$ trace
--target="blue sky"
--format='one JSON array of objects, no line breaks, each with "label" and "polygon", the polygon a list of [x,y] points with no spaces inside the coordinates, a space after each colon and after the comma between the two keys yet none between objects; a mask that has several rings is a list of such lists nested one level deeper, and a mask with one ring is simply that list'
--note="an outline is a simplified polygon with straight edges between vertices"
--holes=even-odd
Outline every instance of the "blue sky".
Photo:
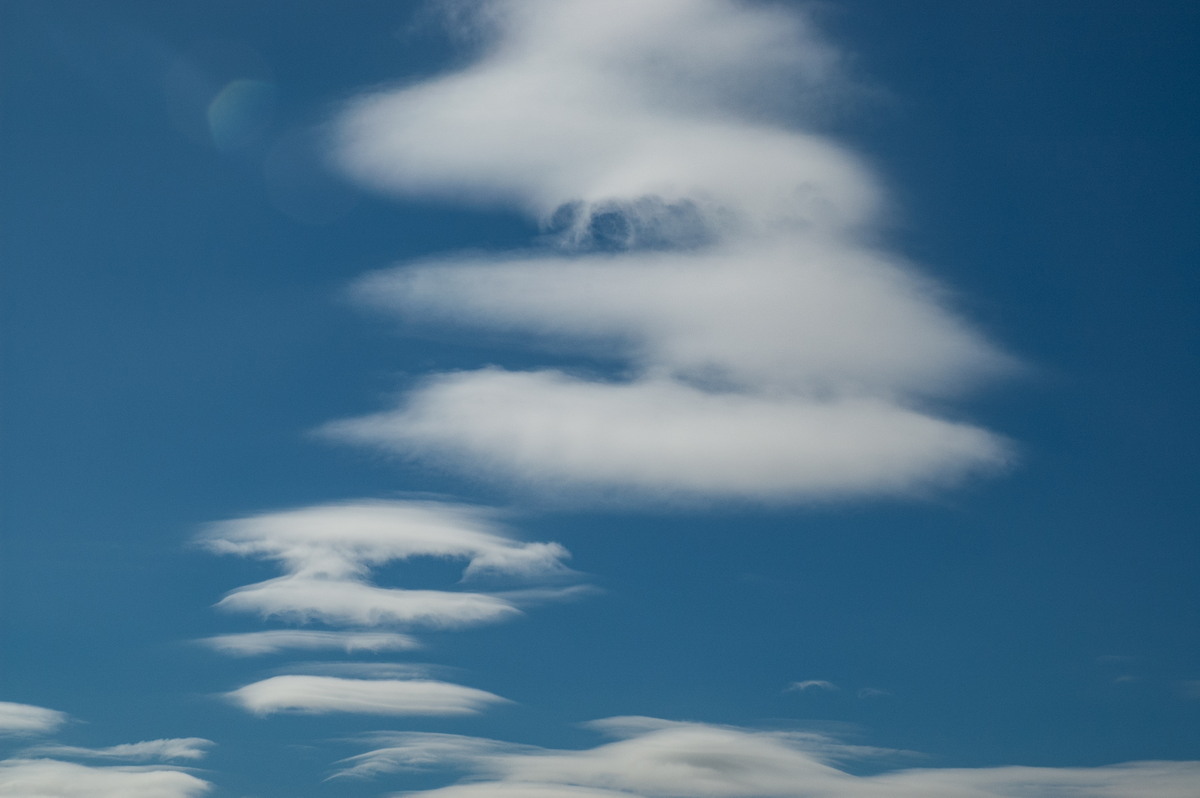
[{"label": "blue sky", "polygon": [[166,3],[9,0],[2,29],[3,490],[0,583],[0,796],[379,796],[407,792],[444,798],[691,796],[1186,796],[1200,779],[1200,603],[1197,476],[1198,343],[1197,12],[1191,3],[751,2],[718,0]]}]

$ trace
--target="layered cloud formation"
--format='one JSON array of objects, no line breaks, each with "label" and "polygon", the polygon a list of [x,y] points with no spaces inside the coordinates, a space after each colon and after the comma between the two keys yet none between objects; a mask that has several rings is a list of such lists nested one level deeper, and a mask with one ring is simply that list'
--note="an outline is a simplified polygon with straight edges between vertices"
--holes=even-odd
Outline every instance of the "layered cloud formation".
[{"label": "layered cloud formation", "polygon": [[[293,621],[364,627],[387,626],[449,628],[503,620],[521,613],[511,595],[455,590],[415,590],[371,584],[370,570],[388,563],[419,557],[466,560],[463,578],[502,577],[528,582],[560,581],[572,573],[564,564],[567,552],[555,543],[520,543],[499,533],[496,523],[475,507],[425,502],[360,501],[266,514],[212,525],[201,538],[202,545],[214,552],[269,560],[278,563],[285,573],[280,577],[237,589],[220,601],[219,607]],[[294,631],[249,637],[218,637],[208,642],[224,650],[332,647],[363,648],[415,647],[416,641],[409,637],[364,638],[360,632],[303,634]]]},{"label": "layered cloud formation", "polygon": [[[710,0],[596,3],[577,0],[478,3],[485,44],[478,62],[458,72],[412,86],[370,94],[349,104],[339,122],[339,159],[349,174],[383,191],[520,207],[555,232],[549,252],[438,260],[367,276],[353,290],[359,301],[416,322],[508,332],[536,346],[572,347],[608,370],[610,376],[588,378],[553,370],[512,372],[494,368],[431,376],[387,412],[330,424],[327,434],[545,491],[597,492],[623,497],[735,498],[784,501],[919,491],[1004,465],[1010,452],[1002,438],[936,410],[934,404],[1014,364],[949,310],[945,292],[873,243],[884,197],[866,166],[843,146],[787,123],[842,90],[836,50],[820,42],[801,17],[773,8]],[[779,95],[796,98],[786,110],[772,105]]]},{"label": "layered cloud formation", "polygon": [[872,776],[851,775],[844,763],[869,763],[873,769],[913,755],[848,745],[828,736],[809,733],[767,732],[731,727],[627,717],[598,721],[591,726],[620,739],[588,750],[551,750],[443,734],[398,733],[374,735],[370,741],[383,746],[345,761],[339,775],[369,777],[407,771],[452,768],[469,772],[471,778],[453,786],[406,795],[436,798],[799,798],[1045,798],[1087,795],[1096,798],[1189,798],[1200,780],[1200,762],[1141,762],[1098,768],[1003,767],[968,769],[894,769]]},{"label": "layered cloud formation", "polygon": [[[178,760],[200,760],[214,743],[201,737],[161,739],[96,748],[44,743],[24,748],[14,756],[0,760],[0,796],[7,798],[195,798],[210,791],[211,784],[177,766],[163,763]],[[55,732],[71,719],[66,713],[32,705],[0,702],[0,735],[38,736]],[[89,765],[69,760],[98,760],[119,763],[157,763]]]},{"label": "layered cloud formation", "polygon": [[[479,508],[445,503],[406,501],[357,501],[277,512],[213,524],[200,537],[201,545],[213,552],[273,561],[285,572],[281,577],[235,589],[218,603],[218,607],[299,624],[323,623],[327,629],[280,629],[216,636],[199,641],[218,651],[237,656],[278,654],[290,651],[341,650],[347,653],[407,651],[421,646],[409,629],[452,629],[507,620],[522,614],[521,605],[572,597],[584,588],[565,563],[569,553],[557,543],[521,542],[505,534],[493,515]],[[342,712],[381,715],[470,715],[505,700],[489,692],[429,678],[425,669],[415,666],[339,663],[310,672],[277,674],[229,692],[228,700],[254,714]],[[413,589],[375,584],[371,576],[382,566],[419,558],[463,561],[462,581],[505,585],[507,589],[488,591]]]}]

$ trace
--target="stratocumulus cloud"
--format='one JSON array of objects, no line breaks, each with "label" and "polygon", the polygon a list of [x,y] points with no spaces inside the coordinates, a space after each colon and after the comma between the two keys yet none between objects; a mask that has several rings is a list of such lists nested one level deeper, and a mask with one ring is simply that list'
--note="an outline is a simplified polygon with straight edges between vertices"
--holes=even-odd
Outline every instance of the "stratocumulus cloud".
[{"label": "stratocumulus cloud", "polygon": [[33,735],[53,732],[66,723],[69,717],[66,713],[32,705],[10,702],[0,702],[0,735]]},{"label": "stratocumulus cloud", "polygon": [[[904,261],[873,246],[882,192],[864,165],[843,147],[795,125],[813,98],[839,90],[836,50],[821,42],[801,15],[721,0],[512,2],[499,0],[475,4],[490,38],[476,63],[458,72],[405,88],[376,92],[349,103],[338,122],[338,156],[348,173],[381,190],[516,205],[559,231],[557,252],[524,257],[449,258],[368,276],[353,289],[357,299],[412,321],[508,331],[559,347],[572,346],[616,365],[621,376],[603,380],[550,371],[506,372],[494,368],[433,376],[412,390],[393,410],[327,425],[328,435],[526,486],[633,497],[736,498],[781,501],[916,493],[1001,467],[1011,458],[1007,442],[979,427],[947,417],[931,404],[1015,364],[951,311],[945,292]],[[788,117],[774,99],[786,87],[802,96]]]},{"label": "stratocumulus cloud", "polygon": [[1189,798],[1200,775],[1200,762],[1139,762],[1096,768],[1003,767],[967,769],[905,769],[858,777],[842,768],[844,761],[893,762],[900,753],[848,745],[828,736],[810,733],[768,732],[704,724],[668,722],[650,718],[614,718],[594,725],[620,739],[589,750],[551,750],[450,735],[410,733],[375,735],[370,739],[385,746],[345,761],[342,775],[368,777],[394,772],[451,767],[471,774],[463,783],[410,795],[432,798],[513,798],[530,795],[545,798],[612,798],[636,795],[645,798],[892,798],[1042,798],[1086,795],[1098,798]]},{"label": "stratocumulus cloud", "polygon": [[458,715],[475,714],[492,705],[506,701],[497,695],[481,690],[429,679],[357,679],[326,676],[292,674],[273,677],[247,685],[230,693],[228,697],[245,710],[262,715],[283,712],[322,714],[338,712],[380,715]]}]

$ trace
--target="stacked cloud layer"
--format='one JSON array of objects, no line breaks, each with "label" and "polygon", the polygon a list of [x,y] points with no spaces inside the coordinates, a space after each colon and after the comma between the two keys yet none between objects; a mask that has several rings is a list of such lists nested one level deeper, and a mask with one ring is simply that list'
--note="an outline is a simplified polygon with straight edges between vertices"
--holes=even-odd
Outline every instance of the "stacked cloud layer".
[{"label": "stacked cloud layer", "polygon": [[443,259],[367,276],[353,289],[358,300],[414,322],[510,332],[533,344],[572,348],[607,365],[611,376],[594,379],[552,370],[513,372],[495,368],[430,376],[389,411],[327,425],[327,434],[545,491],[596,492],[624,497],[732,498],[787,501],[915,492],[1003,466],[1010,447],[993,433],[946,416],[934,404],[1015,364],[949,310],[944,291],[874,244],[883,195],[860,159],[830,140],[785,124],[771,97],[793,95],[792,118],[840,88],[835,50],[819,42],[801,18],[774,8],[710,0],[605,3],[538,0],[479,4],[488,42],[476,64],[446,77],[365,96],[349,104],[339,121],[339,159],[350,175],[385,191],[515,205],[556,230],[554,252]]},{"label": "stacked cloud layer", "polygon": [[[211,784],[177,766],[165,763],[175,760],[200,760],[214,743],[203,738],[170,738],[93,748],[46,743],[29,746],[0,761],[0,796],[7,798],[194,798],[210,791]],[[0,737],[19,738],[40,736],[55,732],[71,719],[66,713],[37,706],[0,701]],[[153,762],[157,764],[117,764],[91,765],[70,761],[78,759],[123,763]]]},{"label": "stacked cloud layer", "polygon": [[[272,654],[292,650],[394,651],[417,648],[420,642],[408,632],[414,628],[448,629],[507,620],[520,614],[522,604],[574,596],[584,587],[571,583],[576,575],[563,562],[569,554],[558,544],[521,542],[504,535],[495,521],[479,508],[431,502],[361,501],[278,512],[214,524],[201,536],[201,544],[211,551],[273,561],[285,572],[280,577],[236,589],[218,603],[219,607],[302,624],[319,623],[335,629],[280,629],[212,637],[201,642],[217,650],[239,656]],[[345,712],[397,715],[451,715],[475,713],[504,699],[490,693],[429,678],[423,669],[392,669],[390,673],[368,675],[285,673],[243,686],[228,695],[234,703],[253,713],[295,712],[314,713]],[[465,561],[462,580],[516,581],[522,589],[493,591],[407,589],[373,584],[372,571],[384,565],[420,557]]]}]

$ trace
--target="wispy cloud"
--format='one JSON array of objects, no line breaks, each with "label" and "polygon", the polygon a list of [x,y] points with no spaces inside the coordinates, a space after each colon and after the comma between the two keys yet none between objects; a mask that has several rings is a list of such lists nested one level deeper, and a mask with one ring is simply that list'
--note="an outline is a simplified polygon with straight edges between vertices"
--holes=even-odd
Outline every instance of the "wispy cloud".
[{"label": "wispy cloud", "polygon": [[32,705],[9,702],[0,702],[0,735],[34,735],[52,733],[68,721],[69,717],[66,713]]},{"label": "wispy cloud", "polygon": [[855,776],[843,769],[842,762],[867,760],[877,767],[895,760],[897,752],[848,745],[822,734],[770,732],[694,723],[677,723],[648,718],[615,718],[595,725],[619,740],[587,750],[554,750],[506,745],[474,738],[421,734],[376,735],[373,739],[390,745],[344,761],[343,775],[368,777],[417,768],[452,767],[471,774],[462,784],[411,794],[433,798],[515,798],[522,795],[549,798],[611,798],[631,796],[686,798],[747,798],[815,796],[826,798],[1041,798],[1084,794],[1101,798],[1184,798],[1193,794],[1200,772],[1200,762],[1144,762],[1092,768],[1005,767],[966,769],[901,769],[870,776]]},{"label": "wispy cloud", "polygon": [[48,759],[12,759],[0,761],[0,795],[9,798],[192,798],[208,793],[213,785],[189,773],[160,766],[90,766]]},{"label": "wispy cloud", "polygon": [[[950,311],[946,292],[876,245],[878,212],[887,202],[868,169],[836,142],[798,129],[793,120],[843,89],[836,50],[820,40],[803,15],[720,0],[618,1],[621,10],[576,0],[474,3],[490,37],[475,65],[423,84],[369,94],[350,103],[339,120],[339,158],[351,175],[384,190],[517,205],[559,232],[557,255],[446,259],[368,276],[353,289],[359,300],[413,320],[511,331],[606,358],[618,365],[620,377],[596,381],[556,371],[511,372],[493,368],[431,377],[389,411],[327,425],[326,434],[545,491],[597,492],[621,497],[674,496],[788,501],[918,492],[1005,465],[1010,446],[992,433],[934,411],[932,403],[1014,363]],[[783,85],[803,98],[785,115],[772,103]]]},{"label": "wispy cloud", "polygon": [[454,715],[475,714],[506,699],[485,691],[444,682],[424,679],[359,679],[310,675],[284,675],[270,678],[244,686],[228,694],[229,699],[248,711],[262,715],[283,712],[322,714],[338,712],[379,715]]},{"label": "wispy cloud", "polygon": [[389,624],[453,627],[502,620],[519,614],[519,610],[509,602],[487,594],[452,591],[414,590],[375,587],[352,579],[309,578],[297,576],[287,576],[239,588],[220,601],[217,606],[229,610],[254,612],[266,617],[277,617],[302,623],[317,620],[327,623],[366,626]]},{"label": "wispy cloud", "polygon": [[199,641],[203,645],[232,656],[256,656],[274,654],[290,650],[309,650],[340,649],[347,653],[409,650],[419,648],[420,644],[413,636],[388,632],[350,632],[307,630],[271,630],[266,631],[213,636]]},{"label": "wispy cloud", "polygon": [[835,691],[839,689],[837,685],[827,680],[805,680],[791,683],[785,690],[788,691],[797,691],[801,692],[813,690],[824,691]]},{"label": "wispy cloud", "polygon": [[203,759],[214,744],[210,739],[193,738],[170,738],[123,744],[102,748],[91,748],[61,745],[45,745],[27,749],[22,752],[22,756],[56,757],[94,759],[109,759],[130,761],[173,760],[183,759],[190,760]]},{"label": "wispy cloud", "polygon": [[543,576],[565,570],[566,550],[554,543],[521,543],[501,534],[486,509],[445,503],[363,500],[270,513],[210,525],[201,538],[202,545],[215,552],[275,560],[291,574],[304,577],[339,578],[364,575],[371,566],[422,556],[468,560],[465,575],[493,572],[516,576]]},{"label": "wispy cloud", "polygon": [[[233,590],[217,606],[302,623],[315,621],[332,625],[367,626],[394,625],[446,628],[498,621],[519,615],[520,591],[507,595],[459,590],[416,590],[378,586],[370,582],[371,570],[387,563],[421,557],[464,560],[463,580],[505,579],[523,586],[558,582],[578,576],[563,564],[569,553],[558,544],[520,542],[501,533],[498,524],[481,508],[427,502],[359,501],[265,514],[211,525],[201,537],[201,544],[211,551],[277,561],[286,575]],[[335,636],[330,632],[305,634],[276,632],[249,637],[216,637],[209,644],[235,651],[300,647],[413,647],[408,637]]]}]

